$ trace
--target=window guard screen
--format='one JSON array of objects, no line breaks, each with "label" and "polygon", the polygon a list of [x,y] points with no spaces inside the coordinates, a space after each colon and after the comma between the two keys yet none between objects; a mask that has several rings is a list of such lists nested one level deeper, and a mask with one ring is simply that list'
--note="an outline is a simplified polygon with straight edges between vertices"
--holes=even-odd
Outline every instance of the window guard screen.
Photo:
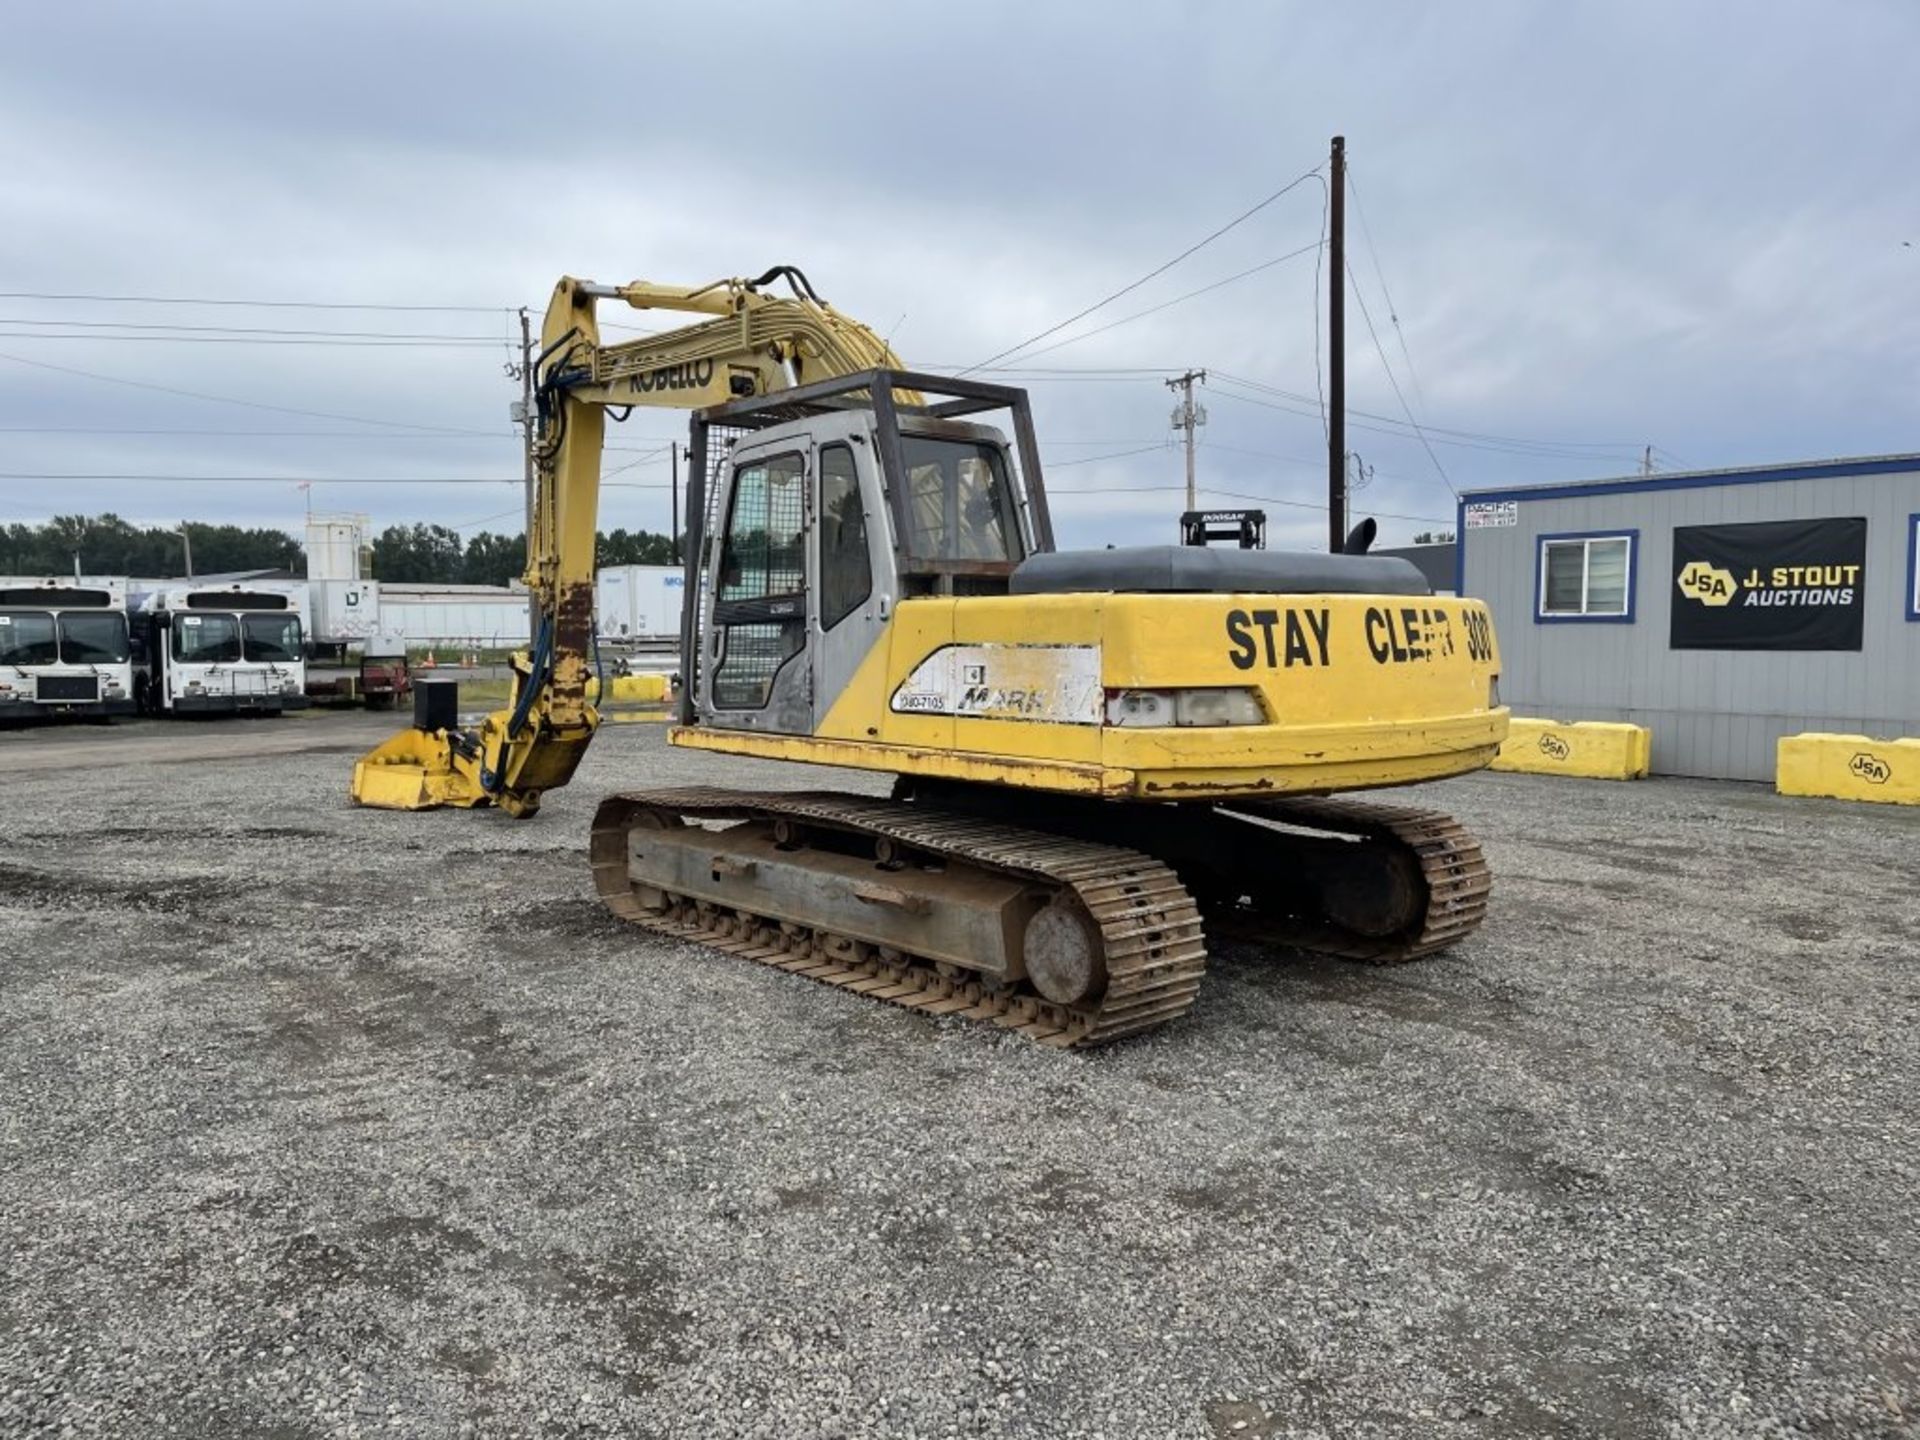
[{"label": "window guard screen", "polygon": [[785,454],[753,462],[737,471],[716,597],[722,603],[801,593],[804,586],[804,461],[799,454]]}]

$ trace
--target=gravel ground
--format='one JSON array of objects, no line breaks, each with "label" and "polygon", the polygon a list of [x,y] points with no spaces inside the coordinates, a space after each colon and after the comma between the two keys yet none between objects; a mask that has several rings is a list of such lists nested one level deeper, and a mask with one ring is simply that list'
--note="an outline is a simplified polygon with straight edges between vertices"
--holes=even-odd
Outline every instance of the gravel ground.
[{"label": "gravel ground", "polygon": [[1670,781],[1623,785],[1482,775],[1423,790],[1480,830],[1499,878],[1490,923],[1453,955],[1395,972],[1225,948],[1193,1015],[1147,1040],[1073,1057],[963,1022],[930,1020],[618,925],[592,899],[583,845],[591,805],[621,783],[822,784],[821,773],[671,752],[658,726],[612,727],[541,816],[354,813],[343,798],[348,760],[392,720],[339,717],[0,737],[0,1432],[81,1435],[1183,1436],[1910,1435],[1920,1403],[1920,1240],[1916,1236],[1920,812],[1781,799],[1753,787]]}]

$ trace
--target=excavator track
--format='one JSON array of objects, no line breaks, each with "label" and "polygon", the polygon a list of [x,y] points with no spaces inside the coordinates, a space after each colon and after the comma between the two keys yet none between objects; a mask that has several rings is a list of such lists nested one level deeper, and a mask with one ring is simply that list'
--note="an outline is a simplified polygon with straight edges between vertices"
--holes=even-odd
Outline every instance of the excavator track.
[{"label": "excavator track", "polygon": [[[1409,858],[1417,868],[1417,884],[1409,877],[1408,890],[1419,911],[1415,919],[1387,934],[1367,934],[1321,915],[1275,915],[1237,906],[1207,909],[1210,928],[1264,944],[1281,944],[1341,958],[1382,965],[1414,962],[1451,947],[1475,930],[1485,917],[1493,878],[1477,840],[1457,820],[1438,810],[1331,799],[1228,800],[1218,808],[1223,818],[1241,816],[1350,837]],[[1288,844],[1286,834],[1262,827],[1281,850]],[[1255,840],[1243,828],[1237,843]]]},{"label": "excavator track", "polygon": [[[830,985],[932,1015],[988,1021],[1057,1048],[1086,1048],[1155,1028],[1183,1015],[1193,1003],[1207,961],[1200,912],[1170,866],[1135,851],[915,804],[853,795],[809,792],[753,796],[707,787],[617,793],[601,802],[593,825],[590,854],[597,890],[613,913],[662,935],[698,942]],[[1025,982],[1003,982],[891,946],[881,946],[741,905],[712,903],[636,885],[629,867],[636,831],[727,821],[827,830],[841,847],[857,842],[896,858],[870,896],[905,910],[915,906],[913,862],[1031,884],[1077,908],[1095,928],[1087,941],[1106,978],[1098,993],[1076,1003],[1050,1001]],[[714,858],[717,873],[752,874],[752,866],[731,863],[723,851]]]},{"label": "excavator track", "polygon": [[[1443,951],[1468,936],[1484,920],[1492,884],[1491,871],[1474,836],[1446,812],[1427,808],[1318,797],[1250,797],[1178,804],[1141,804],[1052,797],[1042,823],[1052,832],[1127,846],[1170,865],[1195,896],[1211,937],[1245,940],[1265,948],[1284,947],[1379,965],[1409,963]],[[905,781],[895,793],[998,820],[1028,813],[1031,799],[1000,787],[936,787]]]}]

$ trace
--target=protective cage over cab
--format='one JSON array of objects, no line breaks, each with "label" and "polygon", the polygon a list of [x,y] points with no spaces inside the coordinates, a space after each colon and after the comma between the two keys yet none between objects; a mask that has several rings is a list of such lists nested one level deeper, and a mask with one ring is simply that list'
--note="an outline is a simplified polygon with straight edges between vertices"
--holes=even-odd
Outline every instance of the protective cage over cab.
[{"label": "protective cage over cab", "polygon": [[[1024,390],[910,371],[873,370],[697,411],[691,419],[689,476],[682,647],[688,671],[679,720],[806,733],[815,697],[850,672],[900,600],[927,595],[1004,595],[1020,562],[1055,548],[1029,402]],[[805,648],[809,621],[823,640],[817,665],[787,667]],[[1000,412],[1010,420],[1012,447],[1004,431],[971,418]]]}]

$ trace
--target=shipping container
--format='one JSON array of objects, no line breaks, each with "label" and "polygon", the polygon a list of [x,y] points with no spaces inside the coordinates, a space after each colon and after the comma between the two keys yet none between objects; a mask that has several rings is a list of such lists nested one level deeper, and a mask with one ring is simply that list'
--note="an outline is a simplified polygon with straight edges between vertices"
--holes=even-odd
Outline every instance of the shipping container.
[{"label": "shipping container", "polygon": [[369,519],[365,514],[315,513],[307,516],[305,549],[307,562],[306,573],[310,581],[354,581],[366,577],[366,560],[370,553]]},{"label": "shipping container", "polygon": [[321,579],[310,581],[310,640],[317,645],[335,646],[360,643],[381,633],[380,584],[365,580]]},{"label": "shipping container", "polygon": [[685,575],[678,567],[631,565],[601,568],[596,577],[597,634],[606,640],[661,640],[679,638]]},{"label": "shipping container", "polygon": [[380,582],[378,586],[379,635],[415,647],[449,646],[482,651],[523,649],[529,642],[531,628],[529,598],[526,591],[479,585],[433,585]]}]

